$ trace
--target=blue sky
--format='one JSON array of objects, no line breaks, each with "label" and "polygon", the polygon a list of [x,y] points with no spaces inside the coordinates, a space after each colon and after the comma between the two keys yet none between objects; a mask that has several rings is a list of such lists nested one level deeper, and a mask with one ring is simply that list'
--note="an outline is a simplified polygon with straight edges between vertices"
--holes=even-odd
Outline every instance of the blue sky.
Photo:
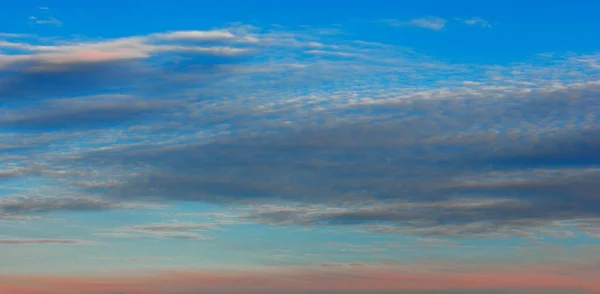
[{"label": "blue sky", "polygon": [[[592,52],[597,49],[599,41],[591,37],[597,28],[597,17],[595,13],[600,6],[596,1],[586,1],[567,2],[561,1],[504,1],[500,2],[478,1],[423,1],[407,3],[400,1],[370,1],[368,5],[359,1],[249,1],[223,1],[217,2],[189,1],[105,1],[98,3],[74,1],[55,1],[46,4],[29,1],[9,3],[2,16],[2,25],[15,31],[32,32],[43,35],[70,34],[98,37],[114,37],[149,33],[166,30],[183,30],[218,27],[234,21],[261,26],[275,24],[294,26],[305,25],[329,27],[333,24],[342,24],[352,29],[346,33],[361,39],[401,45],[446,59],[461,61],[477,58],[477,62],[519,61],[541,52]],[[426,32],[417,29],[400,30],[371,23],[384,19],[394,19],[403,20],[419,18],[424,16],[435,16],[449,20],[443,32]],[[20,19],[43,14],[37,8],[51,5],[49,14],[65,23],[74,23],[60,28],[32,28]],[[453,21],[456,17],[466,19],[478,17],[488,20],[498,29],[491,33],[487,30],[467,28]]]},{"label": "blue sky", "polygon": [[76,1],[12,2],[0,12],[0,248],[0,285],[16,293],[95,293],[180,294],[206,289],[231,293],[356,290],[413,293],[465,291],[525,293],[522,288],[549,293],[553,289],[599,291],[595,254],[600,247],[599,141],[600,41],[594,37],[600,26],[596,15],[600,5],[593,1],[487,1],[325,1],[110,1],[96,3]]}]

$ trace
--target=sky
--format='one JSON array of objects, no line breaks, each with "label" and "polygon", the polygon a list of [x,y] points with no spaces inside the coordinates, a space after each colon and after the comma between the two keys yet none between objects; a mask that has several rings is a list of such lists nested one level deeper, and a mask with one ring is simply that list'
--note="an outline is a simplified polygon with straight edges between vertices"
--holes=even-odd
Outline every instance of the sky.
[{"label": "sky", "polygon": [[394,293],[401,294],[600,293],[600,48],[599,1],[380,1],[262,1],[114,1],[24,1],[5,2],[0,12],[0,294],[97,294]]}]

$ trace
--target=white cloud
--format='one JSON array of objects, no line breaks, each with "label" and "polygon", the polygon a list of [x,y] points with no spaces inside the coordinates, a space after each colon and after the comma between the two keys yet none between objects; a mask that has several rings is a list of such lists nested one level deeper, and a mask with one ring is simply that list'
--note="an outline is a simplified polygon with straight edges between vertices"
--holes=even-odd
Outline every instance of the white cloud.
[{"label": "white cloud", "polygon": [[472,17],[474,18],[466,19],[457,18],[455,19],[467,25],[473,26],[474,25],[479,26],[483,28],[492,28],[492,27],[491,23],[487,20],[479,17]]},{"label": "white cloud", "polygon": [[218,30],[202,31],[194,30],[192,31],[176,31],[165,33],[153,35],[154,37],[163,39],[172,40],[197,40],[201,41],[214,40],[218,40],[231,39],[235,37],[232,33],[226,30]]},{"label": "white cloud", "polygon": [[391,19],[385,20],[383,21],[389,25],[394,26],[418,27],[435,30],[440,30],[444,28],[446,24],[447,20],[443,18],[432,16],[426,16],[428,17],[417,18],[407,21],[402,21],[395,19]]},{"label": "white cloud", "polygon": [[0,32],[0,37],[5,38],[21,38],[28,37],[31,35],[24,34],[10,33]]},{"label": "white cloud", "polygon": [[[449,20],[440,17],[432,16],[426,16],[428,17],[417,18],[407,21],[403,21],[392,19],[384,20],[385,23],[392,26],[408,26],[419,27],[438,31],[444,29]],[[479,26],[483,28],[492,28],[492,24],[487,20],[480,17],[474,17],[466,19],[456,17],[454,20],[461,23],[465,25],[474,26]]]},{"label": "white cloud", "polygon": [[45,6],[39,6],[38,9],[40,13],[47,15],[45,18],[35,17],[37,16],[31,16],[29,17],[30,23],[31,26],[36,25],[52,25],[58,27],[62,27],[63,23],[58,19],[52,16],[48,16],[50,13],[50,11],[49,7]]},{"label": "white cloud", "polygon": [[309,50],[304,53],[315,55],[325,55],[343,57],[356,57],[360,55],[353,53],[352,53],[337,51],[315,50]]},{"label": "white cloud", "polygon": [[440,30],[444,28],[447,20],[439,17],[430,16],[428,17],[420,18],[411,20],[410,22],[415,26],[434,30]]},{"label": "white cloud", "polygon": [[50,17],[46,19],[36,19],[35,23],[37,24],[44,25],[53,25],[59,27],[63,26],[62,22],[54,17]]}]

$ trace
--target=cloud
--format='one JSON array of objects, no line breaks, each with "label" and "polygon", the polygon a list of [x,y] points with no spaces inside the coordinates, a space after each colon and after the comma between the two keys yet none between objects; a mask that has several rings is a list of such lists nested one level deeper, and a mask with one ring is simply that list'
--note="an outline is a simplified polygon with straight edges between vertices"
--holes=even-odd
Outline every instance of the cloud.
[{"label": "cloud", "polygon": [[29,62],[34,64],[27,65],[27,69],[39,71],[44,70],[50,71],[57,70],[64,70],[65,66],[86,63],[97,63],[148,58],[152,56],[172,52],[221,55],[233,55],[246,53],[248,48],[239,48],[202,43],[183,43],[178,41],[191,38],[200,41],[228,40],[232,39],[237,40],[241,37],[235,37],[226,31],[177,31],[173,32],[141,36],[124,37],[110,40],[92,40],[80,42],[70,42],[54,44],[34,45],[19,43],[13,43],[21,46],[24,50],[22,54],[2,55],[3,67],[16,64]]},{"label": "cloud", "polygon": [[170,40],[194,40],[199,41],[222,40],[226,40],[235,38],[235,36],[230,32],[226,30],[214,30],[210,31],[175,31],[167,33],[157,34],[153,35],[153,37],[161,39]]},{"label": "cloud", "polygon": [[149,209],[157,207],[146,203],[130,203],[104,199],[99,197],[73,196],[10,196],[0,198],[0,219],[22,219],[33,214],[46,213],[61,211],[101,211],[117,209]]},{"label": "cloud", "polygon": [[0,32],[0,37],[5,38],[22,38],[31,37],[31,35],[26,34],[8,33],[4,32]]},{"label": "cloud", "polygon": [[443,18],[432,16],[426,16],[428,17],[417,18],[407,21],[402,21],[393,19],[391,20],[386,20],[386,23],[393,26],[410,26],[417,27],[434,30],[438,31],[443,29],[446,25],[447,20]]},{"label": "cloud", "polygon": [[119,258],[113,257],[90,257],[89,259],[93,260],[106,261],[120,261],[141,262],[145,262],[164,261],[173,260],[173,258],[161,256],[144,256],[140,257]]},{"label": "cloud", "polygon": [[393,242],[385,244],[389,247],[394,248],[403,248],[407,249],[416,248],[441,248],[470,249],[474,249],[478,246],[463,245],[453,242],[447,239],[431,238],[424,238],[420,237],[414,239],[409,242]]},{"label": "cloud", "polygon": [[[174,122],[173,116],[186,115],[190,98],[181,94],[192,89],[204,87],[221,79],[230,76],[238,63],[249,57],[251,51],[256,50],[258,45],[249,46],[246,40],[247,35],[232,28],[233,33],[227,30],[196,31],[176,31],[102,40],[71,40],[43,39],[0,41],[0,103],[3,109],[0,127],[6,131],[19,132],[26,131],[49,132],[64,131],[81,131],[95,129],[115,129],[125,123],[145,123],[154,119],[156,124]],[[195,99],[209,99],[202,96]]]},{"label": "cloud", "polygon": [[33,169],[15,168],[11,169],[5,170],[0,170],[0,178],[1,180],[14,178],[17,177],[25,175],[35,174],[37,172]]},{"label": "cloud", "polygon": [[446,20],[442,18],[430,16],[429,17],[414,19],[410,21],[414,26],[430,29],[435,30],[439,30],[443,29],[446,23]]},{"label": "cloud", "polygon": [[[589,62],[594,56],[540,57],[530,63],[501,66],[448,64],[397,46],[342,40],[338,36],[253,28],[241,25],[222,30],[170,32],[107,40],[58,43],[49,45],[9,43],[23,49],[21,57],[3,55],[8,79],[3,81],[7,109],[4,124],[28,130],[52,130],[14,141],[34,132],[17,132],[0,135],[7,148],[17,148],[23,158],[4,172],[7,179],[24,178],[28,171],[83,195],[93,195],[114,205],[139,201],[198,201],[246,208],[241,219],[272,225],[331,226],[356,226],[372,232],[412,234],[442,237],[529,237],[549,228],[570,231],[569,222],[576,219],[597,219],[598,157],[597,96],[600,91]],[[206,237],[193,230],[152,231],[128,229],[104,233],[119,236]],[[212,54],[224,47],[240,49],[258,58],[239,59],[238,53],[224,57]],[[345,52],[362,58],[341,58],[327,54],[305,54],[316,48],[328,52]],[[28,107],[22,98],[33,99]]]},{"label": "cloud", "polygon": [[357,57],[358,55],[352,53],[336,51],[316,50],[310,50],[306,51],[307,54],[322,55],[328,55],[340,57]]},{"label": "cloud", "polygon": [[216,225],[209,223],[175,222],[165,222],[167,223],[162,223],[143,225],[135,225],[116,228],[110,232],[98,233],[97,235],[108,237],[125,238],[136,238],[145,237],[162,239],[163,238],[170,238],[188,240],[209,240],[213,238],[197,232],[205,232],[219,229]]},{"label": "cloud", "polygon": [[142,225],[125,227],[124,230],[139,231],[150,231],[154,232],[169,231],[176,231],[197,230],[206,231],[216,229],[213,225],[208,224],[188,223],[182,223],[179,222],[175,223],[164,223],[158,224]]},{"label": "cloud", "polygon": [[400,204],[387,203],[377,207],[345,208],[329,209],[325,206],[316,206],[305,208],[272,207],[265,209],[256,209],[244,217],[262,223],[274,225],[361,225],[369,231],[384,233],[398,233],[445,237],[506,237],[511,235],[523,237],[525,233],[519,229],[529,229],[546,225],[551,227],[552,221],[534,220],[520,220],[515,215],[524,210],[531,209],[529,204],[511,200],[489,199],[468,199],[456,200],[421,203],[417,202],[408,202]]},{"label": "cloud", "polygon": [[348,252],[359,253],[372,253],[383,252],[388,251],[384,248],[369,248],[367,249],[343,249],[342,251]]},{"label": "cloud", "polygon": [[[384,20],[388,25],[395,26],[408,26],[419,27],[439,31],[446,27],[448,20],[443,18],[432,16],[426,17],[413,19],[409,21],[402,21],[394,19]],[[479,26],[483,28],[493,28],[492,24],[487,20],[480,17],[474,17],[466,19],[456,17],[454,20],[468,26]]]},{"label": "cloud", "polygon": [[164,261],[168,260],[172,260],[173,259],[168,257],[154,256],[147,256],[143,257],[126,258],[127,261],[142,262]]},{"label": "cloud", "polygon": [[0,239],[0,244],[14,245],[29,244],[49,244],[72,245],[85,245],[94,244],[86,241],[75,240],[71,239]]},{"label": "cloud", "polygon": [[34,16],[30,16],[29,18],[30,22],[29,21],[30,26],[37,25],[50,25],[58,27],[62,27],[63,25],[62,21],[61,21],[54,17],[50,15],[51,11],[49,7],[45,6],[39,6],[38,8],[39,12],[45,15],[45,17]]},{"label": "cloud", "polygon": [[466,19],[457,18],[455,19],[465,24],[471,26],[475,25],[484,28],[492,28],[492,27],[491,23],[487,20],[479,17],[472,17],[474,18]]},{"label": "cloud", "polygon": [[36,17],[30,17],[30,20],[34,21],[35,24],[42,25],[52,25],[58,27],[62,27],[63,25],[62,21],[59,20],[54,17],[49,17],[46,19],[39,19]]},{"label": "cloud", "polygon": [[[257,221],[274,224],[320,225],[365,225],[379,232],[400,232],[451,237],[528,236],[527,229],[553,225],[555,221],[567,221],[575,218],[598,217],[596,191],[599,173],[593,166],[597,158],[595,151],[598,144],[593,120],[581,120],[575,128],[553,127],[548,121],[559,126],[578,117],[590,119],[595,109],[590,100],[598,90],[594,83],[559,90],[504,94],[499,98],[489,98],[485,92],[456,100],[439,96],[431,100],[415,100],[359,105],[332,111],[327,116],[355,118],[351,121],[250,135],[207,142],[181,145],[92,152],[82,158],[83,162],[100,162],[129,169],[141,162],[151,167],[147,172],[130,177],[121,185],[107,191],[112,197],[137,199],[150,196],[173,200],[192,200],[222,203],[269,203],[273,200],[337,206],[344,209],[317,211],[301,207],[258,212],[253,215]],[[503,129],[521,128],[514,132],[504,132],[497,129],[500,123]],[[556,121],[554,113],[568,114]],[[383,113],[393,113],[389,118]]]},{"label": "cloud", "polygon": [[[95,95],[109,91],[126,91],[155,90],[160,86],[163,90],[172,86],[183,87],[175,81],[182,73],[193,74],[197,83],[221,72],[220,65],[230,64],[247,55],[251,48],[237,44],[244,36],[234,36],[226,31],[176,31],[167,33],[135,36],[104,40],[58,41],[45,41],[41,44],[35,43],[4,42],[0,47],[15,48],[17,52],[4,52],[0,49],[0,71],[4,75],[0,82],[0,93],[3,101],[16,101],[23,98],[57,98],[62,95],[77,96]],[[214,40],[223,40],[226,44],[214,44]],[[195,42],[186,42],[193,37]]]},{"label": "cloud", "polygon": [[[12,70],[8,69],[5,71],[6,77],[0,83],[0,93],[2,93],[2,102],[18,101],[20,99],[26,98],[31,100],[35,99],[58,98],[63,95],[84,96],[90,94],[90,89],[96,89],[100,88],[111,89],[117,89],[124,86],[127,82],[134,83],[141,73],[133,68],[131,63],[107,62],[105,63],[91,63],[69,64],[62,70],[51,64],[42,65],[41,63],[33,62],[27,62],[18,67],[27,67],[27,65],[48,67],[46,66],[54,67],[54,70],[29,70],[25,68]],[[18,58],[12,57],[4,57],[0,56],[0,66],[2,66],[2,59],[11,62]]]},{"label": "cloud", "polygon": [[3,112],[0,121],[0,128],[40,130],[73,129],[90,128],[100,126],[105,127],[123,122],[161,111],[163,112],[173,106],[174,102],[141,99],[122,95],[97,95],[84,97],[64,99],[46,100],[34,105],[29,104],[25,107],[15,108]]}]

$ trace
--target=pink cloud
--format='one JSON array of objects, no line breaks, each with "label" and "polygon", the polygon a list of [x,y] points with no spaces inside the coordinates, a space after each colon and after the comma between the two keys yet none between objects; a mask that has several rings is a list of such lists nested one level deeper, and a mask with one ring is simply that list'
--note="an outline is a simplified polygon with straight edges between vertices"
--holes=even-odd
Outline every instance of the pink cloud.
[{"label": "pink cloud", "polygon": [[[4,41],[0,40],[0,48],[8,48],[20,50],[19,54],[5,54],[0,49],[0,68],[14,64],[25,63],[34,63],[38,66],[31,66],[30,70],[51,70],[62,69],[57,65],[64,65],[86,63],[97,63],[141,59],[171,52],[186,52],[190,53],[232,56],[247,53],[249,49],[234,46],[239,42],[243,41],[248,36],[240,35],[235,35],[226,30],[214,30],[212,31],[176,31],[164,33],[85,42],[63,44],[50,42],[49,44],[41,45]],[[217,46],[209,44],[201,45],[182,44],[179,40],[213,41],[217,40],[228,41],[228,43],[221,46]]]}]

